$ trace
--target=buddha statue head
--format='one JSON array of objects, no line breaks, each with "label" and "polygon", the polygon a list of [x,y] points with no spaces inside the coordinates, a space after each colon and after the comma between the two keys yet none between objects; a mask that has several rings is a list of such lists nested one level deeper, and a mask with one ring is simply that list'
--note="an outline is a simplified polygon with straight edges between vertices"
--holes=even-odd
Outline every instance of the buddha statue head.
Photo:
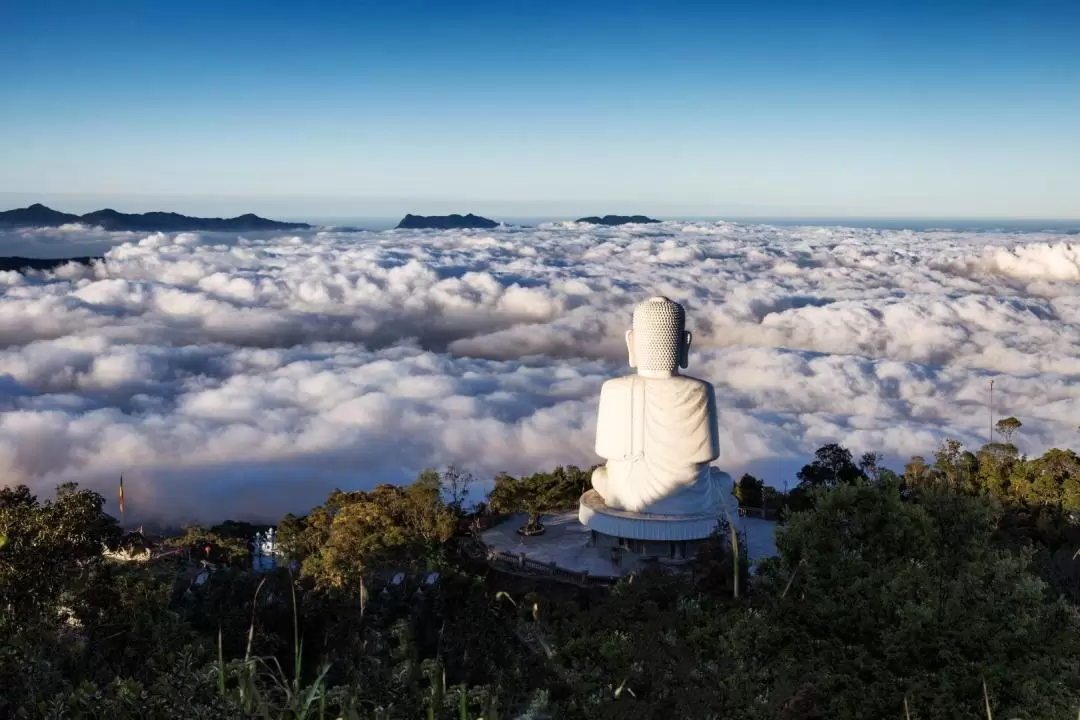
[{"label": "buddha statue head", "polygon": [[632,329],[626,335],[630,366],[637,369],[639,375],[647,377],[669,377],[678,374],[678,369],[687,367],[692,334],[685,330],[685,311],[681,305],[661,296],[654,296],[639,304],[634,310]]}]

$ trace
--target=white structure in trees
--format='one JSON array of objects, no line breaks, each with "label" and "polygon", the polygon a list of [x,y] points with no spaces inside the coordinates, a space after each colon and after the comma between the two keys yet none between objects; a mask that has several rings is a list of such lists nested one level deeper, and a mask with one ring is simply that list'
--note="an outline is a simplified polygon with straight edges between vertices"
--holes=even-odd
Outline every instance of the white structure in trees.
[{"label": "white structure in trees", "polygon": [[591,530],[593,544],[618,547],[643,556],[680,560],[692,557],[694,543],[710,536],[730,505],[731,477],[710,465],[719,455],[718,423],[714,390],[709,382],[679,374],[679,369],[687,367],[691,338],[682,306],[664,297],[652,297],[635,308],[632,327],[626,334],[630,365],[637,373],[607,381],[602,387],[596,434],[596,452],[608,462],[593,473],[593,489],[581,496],[578,520]]},{"label": "white structure in trees", "polygon": [[277,566],[277,559],[279,555],[276,545],[275,528],[271,527],[264,531],[256,534],[252,543],[252,566],[256,571],[272,569]]}]

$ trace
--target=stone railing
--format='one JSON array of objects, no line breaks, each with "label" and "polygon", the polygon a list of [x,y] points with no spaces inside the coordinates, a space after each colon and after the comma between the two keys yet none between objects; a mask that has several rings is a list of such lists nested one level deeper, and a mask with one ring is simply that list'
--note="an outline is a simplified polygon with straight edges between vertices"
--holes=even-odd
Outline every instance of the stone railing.
[{"label": "stone railing", "polygon": [[530,559],[523,553],[517,553],[488,549],[485,558],[488,564],[501,571],[526,576],[543,576],[557,581],[569,583],[585,587],[611,585],[617,582],[620,578],[616,576],[592,575],[587,571],[577,571],[566,569],[553,562],[545,563]]},{"label": "stone railing", "polygon": [[592,575],[587,571],[576,571],[561,567],[555,562],[544,563],[527,557],[524,553],[514,553],[495,549],[487,545],[477,536],[460,539],[459,547],[471,558],[484,563],[501,572],[530,578],[542,577],[556,581],[573,584],[583,587],[610,586],[622,578],[618,576]]}]

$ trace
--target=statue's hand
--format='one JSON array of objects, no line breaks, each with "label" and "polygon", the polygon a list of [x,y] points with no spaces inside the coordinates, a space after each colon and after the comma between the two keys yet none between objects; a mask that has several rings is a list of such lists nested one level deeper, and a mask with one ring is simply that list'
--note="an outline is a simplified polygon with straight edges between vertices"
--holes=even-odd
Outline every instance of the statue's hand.
[{"label": "statue's hand", "polygon": [[603,499],[607,502],[609,497],[608,490],[608,473],[606,467],[602,466],[594,470],[591,477],[592,486]]}]

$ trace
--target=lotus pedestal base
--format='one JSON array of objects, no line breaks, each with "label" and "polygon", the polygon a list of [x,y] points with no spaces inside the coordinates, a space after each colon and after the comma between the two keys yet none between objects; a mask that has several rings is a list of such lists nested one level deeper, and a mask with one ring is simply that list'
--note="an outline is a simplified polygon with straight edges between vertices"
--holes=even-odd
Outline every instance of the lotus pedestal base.
[{"label": "lotus pedestal base", "polygon": [[716,531],[720,516],[714,513],[679,515],[666,515],[629,512],[608,507],[598,492],[589,489],[579,500],[579,521],[591,531],[590,543],[601,550],[611,549],[615,557],[626,551],[643,560],[654,559],[662,563],[682,563],[694,558],[701,544]]}]

